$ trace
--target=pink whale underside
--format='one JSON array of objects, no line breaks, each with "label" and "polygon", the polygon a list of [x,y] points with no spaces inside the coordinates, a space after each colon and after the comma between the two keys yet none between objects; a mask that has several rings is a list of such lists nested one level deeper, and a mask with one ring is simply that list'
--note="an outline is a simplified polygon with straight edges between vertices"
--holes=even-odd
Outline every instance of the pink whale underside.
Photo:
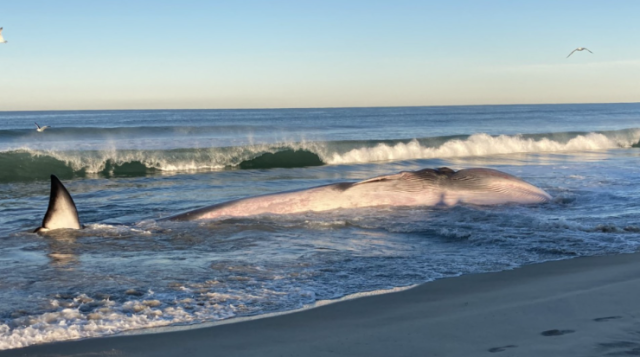
[{"label": "pink whale underside", "polygon": [[551,196],[544,191],[516,177],[493,169],[476,168],[457,171],[445,168],[404,172],[386,176],[381,176],[355,183],[340,183],[322,186],[296,191],[278,193],[241,199],[209,206],[167,218],[169,220],[203,220],[221,217],[239,217],[263,214],[287,214],[311,211],[324,211],[342,208],[354,208],[380,206],[452,206],[460,203],[476,205],[494,205],[511,203],[524,204],[542,203],[551,200]]}]

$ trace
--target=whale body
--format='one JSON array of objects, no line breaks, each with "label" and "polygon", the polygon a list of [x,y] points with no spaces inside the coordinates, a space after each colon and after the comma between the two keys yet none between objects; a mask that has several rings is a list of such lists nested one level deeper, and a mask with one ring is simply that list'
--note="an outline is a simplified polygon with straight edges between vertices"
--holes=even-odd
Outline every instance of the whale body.
[{"label": "whale body", "polygon": [[[343,182],[294,191],[283,192],[234,200],[205,207],[162,219],[176,221],[206,220],[222,217],[243,217],[264,214],[288,214],[312,211],[316,212],[345,208],[355,208],[381,206],[452,206],[458,204],[485,205],[514,204],[531,204],[548,202],[552,197],[543,190],[509,174],[497,170],[484,168],[474,168],[455,171],[449,168],[444,167],[435,169],[424,169],[416,171],[405,171],[391,175],[380,176],[358,182]],[[36,230],[40,232],[53,229],[65,228],[78,229],[82,228],[73,199],[55,175],[51,175],[52,187],[49,206],[41,227]]]},{"label": "whale body", "polygon": [[342,208],[355,208],[379,206],[452,206],[457,204],[486,205],[494,205],[511,203],[524,204],[542,203],[551,200],[551,196],[543,190],[516,177],[497,170],[482,168],[465,169],[457,171],[445,167],[436,169],[425,169],[417,171],[406,171],[391,175],[381,176],[354,183],[344,182],[295,191],[284,192],[234,200],[198,209],[166,218],[164,219],[179,221],[214,219],[220,217],[241,217],[262,214],[287,214],[311,211],[324,211]]}]

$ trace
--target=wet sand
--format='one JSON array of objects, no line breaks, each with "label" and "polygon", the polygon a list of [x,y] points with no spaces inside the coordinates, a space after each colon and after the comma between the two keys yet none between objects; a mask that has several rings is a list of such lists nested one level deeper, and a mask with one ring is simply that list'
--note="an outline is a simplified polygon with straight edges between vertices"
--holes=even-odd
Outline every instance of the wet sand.
[{"label": "wet sand", "polygon": [[469,275],[435,281],[401,292],[355,299],[290,314],[211,327],[163,333],[98,338],[31,346],[26,348],[0,351],[0,356],[301,356],[579,356],[615,356],[640,355],[640,254],[582,258],[531,265],[510,271]]}]

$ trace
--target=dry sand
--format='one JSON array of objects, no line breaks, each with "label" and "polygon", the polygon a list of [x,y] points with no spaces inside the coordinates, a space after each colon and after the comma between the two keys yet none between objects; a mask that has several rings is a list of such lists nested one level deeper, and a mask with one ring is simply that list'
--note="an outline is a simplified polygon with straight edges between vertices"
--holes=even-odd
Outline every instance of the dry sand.
[{"label": "dry sand", "polygon": [[185,331],[94,339],[47,344],[0,352],[0,356],[294,356],[588,356],[640,356],[640,254],[582,258],[531,265],[511,271],[469,275],[435,281],[406,291],[351,300],[300,312],[273,317]]}]

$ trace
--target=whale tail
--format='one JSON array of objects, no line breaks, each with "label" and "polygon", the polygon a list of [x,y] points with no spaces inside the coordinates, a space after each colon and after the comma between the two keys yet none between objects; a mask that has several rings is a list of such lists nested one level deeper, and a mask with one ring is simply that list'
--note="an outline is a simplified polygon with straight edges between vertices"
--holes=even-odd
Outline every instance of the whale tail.
[{"label": "whale tail", "polygon": [[49,204],[41,226],[33,232],[45,232],[49,230],[65,228],[74,229],[81,229],[82,225],[80,223],[76,207],[74,202],[70,194],[61,182],[55,175],[51,175],[51,187]]}]

